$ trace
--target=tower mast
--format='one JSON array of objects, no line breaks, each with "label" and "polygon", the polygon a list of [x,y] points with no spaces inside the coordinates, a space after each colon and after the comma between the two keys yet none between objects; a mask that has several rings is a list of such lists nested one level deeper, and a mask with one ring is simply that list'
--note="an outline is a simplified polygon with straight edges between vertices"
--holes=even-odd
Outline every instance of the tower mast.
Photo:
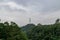
[{"label": "tower mast", "polygon": [[29,24],[31,24],[31,18],[29,18]]}]

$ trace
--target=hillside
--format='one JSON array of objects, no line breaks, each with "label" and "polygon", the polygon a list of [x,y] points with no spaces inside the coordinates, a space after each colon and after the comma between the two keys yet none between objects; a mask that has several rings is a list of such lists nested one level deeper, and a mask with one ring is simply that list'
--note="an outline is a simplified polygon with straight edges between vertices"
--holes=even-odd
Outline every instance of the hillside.
[{"label": "hillside", "polygon": [[60,40],[60,22],[58,21],[56,21],[55,24],[47,25],[40,25],[42,24],[35,25],[33,26],[29,24],[23,27],[22,26],[23,31],[25,31],[27,35],[29,40]]}]

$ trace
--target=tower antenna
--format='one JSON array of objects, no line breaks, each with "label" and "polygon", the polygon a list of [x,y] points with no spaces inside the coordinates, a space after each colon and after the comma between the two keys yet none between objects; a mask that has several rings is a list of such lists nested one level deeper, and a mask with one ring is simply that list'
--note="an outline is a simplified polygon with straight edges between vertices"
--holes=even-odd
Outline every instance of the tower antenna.
[{"label": "tower antenna", "polygon": [[29,18],[29,24],[31,24],[31,18]]},{"label": "tower antenna", "polygon": [[0,21],[1,23],[1,18]]}]

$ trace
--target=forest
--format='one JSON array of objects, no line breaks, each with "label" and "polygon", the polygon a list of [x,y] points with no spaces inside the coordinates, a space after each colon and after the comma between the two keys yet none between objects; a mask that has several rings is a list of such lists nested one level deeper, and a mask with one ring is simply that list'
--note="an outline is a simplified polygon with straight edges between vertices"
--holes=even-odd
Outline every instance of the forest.
[{"label": "forest", "polygon": [[22,27],[18,26],[19,25],[14,22],[9,22],[11,23],[8,22],[0,23],[0,40],[60,40],[60,19],[57,19],[54,24],[43,25],[39,23],[40,24],[34,25],[36,24],[28,24]]}]

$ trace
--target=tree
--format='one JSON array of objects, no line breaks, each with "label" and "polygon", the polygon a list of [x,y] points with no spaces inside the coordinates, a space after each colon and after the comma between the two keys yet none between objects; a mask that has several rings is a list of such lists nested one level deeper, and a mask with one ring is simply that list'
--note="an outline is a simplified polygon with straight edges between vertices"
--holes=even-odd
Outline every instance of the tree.
[{"label": "tree", "polygon": [[27,32],[28,34],[27,35],[30,40],[60,40],[60,23],[56,24],[48,25],[40,25],[40,24],[36,26],[32,26],[32,28]]},{"label": "tree", "polygon": [[[0,30],[1,30],[0,33],[1,34],[0,39],[7,40],[27,40],[26,34],[23,33],[21,29],[22,28],[18,28],[20,27],[14,22],[11,22],[10,24],[7,22],[5,22],[1,24],[1,23],[0,22],[1,25],[0,26],[1,27]],[[2,27],[3,27],[3,28],[2,29]]]},{"label": "tree", "polygon": [[57,19],[55,23],[59,23],[60,19]]}]

